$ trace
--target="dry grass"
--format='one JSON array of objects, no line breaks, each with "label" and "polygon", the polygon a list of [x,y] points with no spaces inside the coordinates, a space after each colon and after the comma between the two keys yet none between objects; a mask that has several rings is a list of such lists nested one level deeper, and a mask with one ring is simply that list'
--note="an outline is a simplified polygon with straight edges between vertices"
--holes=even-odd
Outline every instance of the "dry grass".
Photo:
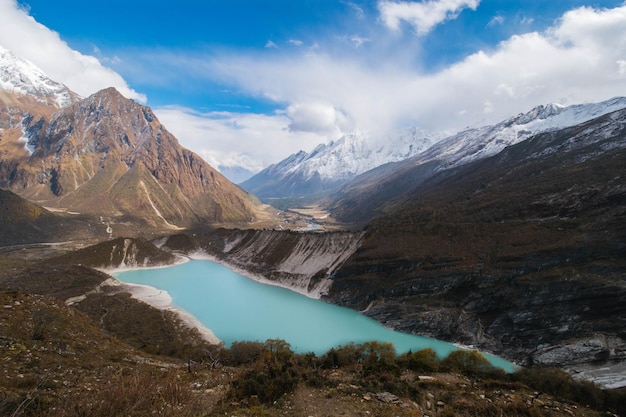
[{"label": "dry grass", "polygon": [[[142,352],[101,331],[97,324],[86,315],[51,298],[10,292],[0,294],[0,416],[78,417],[145,416],[336,416],[478,416],[573,416],[596,417],[607,414],[598,405],[587,406],[576,399],[550,394],[550,387],[536,385],[552,374],[541,373],[510,376],[478,370],[473,366],[468,375],[464,368],[450,373],[437,369],[419,372],[404,368],[405,357],[396,358],[381,344],[351,345],[340,349],[345,361],[332,366],[329,356],[295,355],[286,343],[278,340],[261,343],[242,343],[232,352],[228,350],[213,351],[212,361],[190,361]],[[274,393],[265,399],[251,379],[252,375]],[[611,405],[619,404],[620,398],[612,392]],[[567,385],[580,398],[580,386]],[[431,367],[440,365],[427,361]]]}]

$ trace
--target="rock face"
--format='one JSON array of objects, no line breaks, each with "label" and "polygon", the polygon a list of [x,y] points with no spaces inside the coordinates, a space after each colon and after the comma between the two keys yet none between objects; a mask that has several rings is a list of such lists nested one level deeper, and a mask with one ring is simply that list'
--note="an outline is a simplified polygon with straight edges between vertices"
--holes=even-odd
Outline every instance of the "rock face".
[{"label": "rock face", "polygon": [[325,294],[332,283],[331,279],[336,270],[357,250],[362,234],[346,232],[312,233],[286,232],[267,230],[226,230],[222,229],[206,237],[192,237],[181,235],[170,236],[163,244],[163,248],[190,253],[202,250],[234,268],[242,270],[255,277],[264,279],[271,283],[285,286],[295,291],[317,298]]},{"label": "rock face", "polygon": [[66,255],[59,256],[48,261],[48,265],[70,265],[76,263],[81,265],[104,270],[111,270],[131,268],[139,268],[154,267],[166,265],[170,265],[180,260],[177,256],[157,248],[154,244],[143,239],[133,238],[116,238],[74,251]]},{"label": "rock face", "polygon": [[[150,109],[124,98],[115,89],[110,88],[46,116],[25,115],[22,121],[24,134],[27,138],[28,150],[22,143],[21,152],[14,138],[11,144],[15,150],[0,162],[0,186],[10,189],[23,197],[47,207],[120,219],[135,219],[159,228],[172,228],[204,223],[227,223],[247,222],[255,218],[258,205],[251,196],[230,182],[195,154],[181,147],[175,138],[159,122]],[[12,140],[2,135],[3,142]]]}]

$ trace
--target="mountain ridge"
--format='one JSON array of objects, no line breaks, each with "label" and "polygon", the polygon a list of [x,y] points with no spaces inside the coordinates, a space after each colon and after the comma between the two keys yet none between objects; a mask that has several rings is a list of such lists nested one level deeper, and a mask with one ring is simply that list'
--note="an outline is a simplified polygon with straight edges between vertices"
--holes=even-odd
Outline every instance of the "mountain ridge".
[{"label": "mountain ridge", "polygon": [[504,148],[541,132],[555,130],[575,125],[626,106],[626,98],[618,97],[598,103],[578,104],[567,107],[556,103],[537,106],[526,112],[518,114],[493,125],[465,129],[455,134],[429,132],[411,128],[377,141],[363,132],[356,132],[317,147],[309,153],[302,151],[293,154],[281,161],[268,167],[240,185],[262,198],[302,197],[309,195],[320,197],[334,192],[359,177],[387,164],[399,164],[410,159],[426,162],[438,159],[445,160],[438,169],[443,169],[495,154]]},{"label": "mountain ridge", "polygon": [[438,142],[423,152],[405,160],[380,166],[356,177],[336,191],[323,201],[322,206],[341,221],[363,224],[377,216],[385,213],[384,207],[391,200],[398,198],[404,193],[439,173],[462,166],[466,164],[498,154],[507,147],[520,143],[543,132],[557,131],[577,125],[594,119],[626,107],[626,98],[618,97],[603,102],[565,107],[555,105],[539,106],[494,125],[465,130]]},{"label": "mountain ridge", "polygon": [[241,183],[242,187],[262,198],[299,197],[310,194],[323,194],[333,190],[360,174],[385,163],[402,160],[421,152],[430,145],[440,139],[442,135],[409,127],[382,139],[374,140],[369,133],[358,131],[345,135],[338,139],[318,146],[310,152],[300,151],[275,164],[271,165],[247,180]]}]

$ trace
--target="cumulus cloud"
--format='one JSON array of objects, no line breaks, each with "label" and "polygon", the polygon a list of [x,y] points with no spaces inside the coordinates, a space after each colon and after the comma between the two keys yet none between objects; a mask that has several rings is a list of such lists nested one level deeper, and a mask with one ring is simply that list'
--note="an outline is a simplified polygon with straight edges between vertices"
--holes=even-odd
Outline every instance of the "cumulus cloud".
[{"label": "cumulus cloud", "polygon": [[401,21],[405,21],[414,27],[415,31],[418,35],[425,35],[431,31],[437,25],[447,20],[454,19],[464,9],[469,8],[475,11],[481,0],[430,0],[422,2],[396,1],[384,0],[378,2],[378,8],[380,12],[382,20],[387,27],[395,31],[399,30]]},{"label": "cumulus cloud", "polygon": [[130,88],[123,78],[113,70],[104,66],[96,57],[82,54],[72,49],[60,38],[59,34],[40,24],[28,14],[28,9],[20,7],[15,0],[0,0],[0,44],[18,56],[32,62],[40,68],[51,78],[56,81],[64,84],[81,96],[87,96],[107,87],[115,87],[125,96],[145,103],[146,97]]},{"label": "cumulus cloud", "polygon": [[[626,5],[612,9],[579,8],[566,13],[551,27],[542,32],[532,32],[514,36],[488,51],[479,51],[435,73],[423,73],[408,65],[400,65],[390,57],[381,56],[379,65],[364,64],[359,58],[330,55],[321,52],[266,58],[259,56],[223,56],[219,68],[213,68],[212,75],[256,95],[287,103],[327,103],[329,113],[307,111],[308,116],[316,114],[318,125],[328,127],[333,120],[330,108],[341,109],[345,124],[336,128],[344,131],[351,125],[370,130],[382,130],[402,124],[413,124],[434,129],[457,129],[472,125],[493,123],[541,104],[558,101],[564,104],[604,100],[617,95],[626,95],[624,79],[626,56]],[[288,117],[300,117],[298,112],[286,112]]]}]

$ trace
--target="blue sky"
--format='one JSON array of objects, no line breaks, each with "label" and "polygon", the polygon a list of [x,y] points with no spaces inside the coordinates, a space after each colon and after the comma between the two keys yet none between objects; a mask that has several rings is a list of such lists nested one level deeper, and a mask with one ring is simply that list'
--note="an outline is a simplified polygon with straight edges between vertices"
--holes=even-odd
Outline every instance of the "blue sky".
[{"label": "blue sky", "polygon": [[0,44],[41,67],[47,74],[85,96],[112,84],[127,96],[148,105],[185,146],[199,153],[214,166],[242,166],[256,171],[300,149],[308,150],[358,128],[381,140],[397,127],[416,126],[436,130],[452,130],[493,122],[548,102],[574,103],[601,100],[626,93],[626,7],[622,1],[454,0],[401,1],[393,0],[181,0],[174,2],[111,0],[104,2],[29,0],[0,0]]}]

